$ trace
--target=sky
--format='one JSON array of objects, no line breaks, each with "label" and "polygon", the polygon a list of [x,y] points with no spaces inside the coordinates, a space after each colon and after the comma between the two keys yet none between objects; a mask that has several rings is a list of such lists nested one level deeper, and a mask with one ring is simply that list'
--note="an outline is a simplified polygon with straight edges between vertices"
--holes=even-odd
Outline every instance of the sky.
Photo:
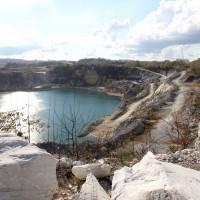
[{"label": "sky", "polygon": [[129,59],[136,60],[163,60],[186,59],[193,60],[199,58],[200,46],[200,0],[0,0],[0,58],[12,58],[46,60],[77,60],[85,58]]}]

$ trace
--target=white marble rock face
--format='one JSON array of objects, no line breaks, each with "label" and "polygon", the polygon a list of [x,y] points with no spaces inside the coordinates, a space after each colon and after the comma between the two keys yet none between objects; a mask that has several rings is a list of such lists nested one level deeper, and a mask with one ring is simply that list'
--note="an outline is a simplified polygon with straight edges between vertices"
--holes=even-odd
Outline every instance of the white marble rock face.
[{"label": "white marble rock face", "polygon": [[119,170],[115,171],[112,184],[112,200],[161,200],[190,200],[200,200],[200,194],[199,190],[200,186],[200,172],[195,170],[183,167],[175,164],[159,161],[155,157],[150,151],[141,161],[130,168],[129,167],[125,167]]},{"label": "white marble rock face", "polygon": [[110,198],[103,188],[102,187],[98,182],[94,175],[90,174],[88,174],[86,180],[86,181],[82,186],[79,196],[79,200],[110,200]]},{"label": "white marble rock face", "polygon": [[75,166],[72,168],[72,172],[77,178],[81,180],[85,180],[88,174],[92,173],[95,177],[99,178],[106,177],[111,175],[111,166],[107,164],[95,163],[91,163],[93,164],[87,164],[83,165]]},{"label": "white marble rock face", "polygon": [[57,160],[45,151],[33,145],[28,144],[26,141],[18,137],[11,135],[0,136],[0,199],[3,200],[48,200],[52,198],[52,196],[57,188],[56,170],[56,166]]}]

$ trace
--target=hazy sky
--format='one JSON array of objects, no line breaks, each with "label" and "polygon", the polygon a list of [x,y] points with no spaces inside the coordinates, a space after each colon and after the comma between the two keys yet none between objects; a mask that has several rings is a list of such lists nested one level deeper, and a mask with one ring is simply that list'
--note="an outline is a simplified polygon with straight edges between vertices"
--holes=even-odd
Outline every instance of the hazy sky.
[{"label": "hazy sky", "polygon": [[30,59],[54,59],[75,60],[88,57],[100,57],[114,59],[131,59],[154,60],[183,58],[192,59],[199,57],[200,47],[200,0],[0,0],[0,57],[4,58],[6,57]]}]

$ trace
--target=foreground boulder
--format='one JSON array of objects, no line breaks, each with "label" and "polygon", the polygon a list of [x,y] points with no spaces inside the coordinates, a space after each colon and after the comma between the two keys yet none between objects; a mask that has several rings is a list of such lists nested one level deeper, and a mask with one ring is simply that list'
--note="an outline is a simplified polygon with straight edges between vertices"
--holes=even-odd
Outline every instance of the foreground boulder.
[{"label": "foreground boulder", "polygon": [[115,172],[113,179],[112,188],[112,200],[156,200],[191,200],[200,200],[200,194],[199,190],[200,186],[200,172],[195,170],[183,167],[175,164],[163,162],[156,160],[154,155],[149,152],[139,163],[135,165],[131,168],[125,167]]},{"label": "foreground boulder", "polygon": [[73,161],[73,166],[84,165],[85,163],[81,161]]},{"label": "foreground boulder", "polygon": [[79,197],[79,200],[110,200],[110,198],[103,188],[102,187],[98,182],[96,178],[91,174],[88,174],[86,180],[86,181],[82,186]]},{"label": "foreground boulder", "polygon": [[68,169],[72,168],[73,164],[73,162],[70,158],[64,157],[62,157],[57,164],[57,165]]},{"label": "foreground boulder", "polygon": [[0,138],[0,199],[3,200],[47,200],[51,199],[57,187],[56,172],[56,160],[51,155],[35,146],[29,144],[21,138],[10,135],[1,135]]},{"label": "foreground boulder", "polygon": [[92,173],[95,177],[99,178],[106,177],[111,175],[111,166],[107,164],[95,163],[91,164],[89,164],[83,165],[75,166],[72,168],[72,172],[77,178],[81,180],[85,180],[88,174]]}]

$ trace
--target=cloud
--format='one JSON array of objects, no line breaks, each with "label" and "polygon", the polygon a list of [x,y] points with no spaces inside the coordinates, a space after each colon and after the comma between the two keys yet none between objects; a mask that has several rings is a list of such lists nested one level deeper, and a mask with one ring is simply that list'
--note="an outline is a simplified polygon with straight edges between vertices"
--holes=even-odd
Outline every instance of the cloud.
[{"label": "cloud", "polygon": [[53,50],[38,49],[40,50],[35,50],[22,53],[22,54],[15,55],[12,57],[17,58],[22,58],[28,60],[35,60],[33,59],[42,60],[67,60],[68,58],[68,53],[63,51],[56,50],[56,51],[52,49]]},{"label": "cloud", "polygon": [[[38,4],[42,1],[38,0],[0,0],[0,3],[1,7],[30,7],[36,4]],[[47,0],[42,0],[45,1]]]},{"label": "cloud", "polygon": [[80,23],[81,26],[86,26],[90,25],[93,21],[94,17],[91,15],[86,14],[82,16],[79,23]]},{"label": "cloud", "polygon": [[199,58],[200,45],[198,44],[191,44],[187,45],[188,44],[184,45],[177,45],[169,46],[165,48],[163,48],[158,56],[163,59],[171,59],[184,58],[184,57],[188,58],[188,57],[192,60]]},{"label": "cloud", "polygon": [[200,0],[162,0],[157,10],[149,14],[143,21],[139,22],[131,28],[129,35],[130,38],[129,43],[127,46],[130,50],[137,52],[158,52],[165,48],[169,46],[180,45],[195,44],[200,43],[200,11],[199,13],[200,7]]},{"label": "cloud", "polygon": [[[35,59],[65,59],[79,59],[83,57],[103,57],[117,59],[140,59],[149,60],[174,59],[183,57],[193,59],[197,58],[200,50],[200,0],[161,0],[160,4],[156,10],[148,14],[143,20],[139,21],[135,24],[132,24],[130,19],[118,20],[114,19],[100,27],[96,27],[92,33],[92,31],[86,34],[77,32],[79,26],[81,29],[90,27],[95,24],[94,16],[90,13],[83,13],[80,18],[72,20],[76,32],[70,32],[71,27],[70,23],[64,23],[68,18],[67,14],[60,13],[54,0],[0,0],[0,10],[6,17],[8,9],[10,11],[11,19],[3,20],[7,17],[0,18],[1,29],[0,36],[0,56],[8,56],[20,58]],[[41,24],[36,23],[35,15],[35,11],[42,10],[45,8],[45,14],[38,17],[49,15],[48,20],[50,27],[46,25],[48,22],[41,19]],[[16,22],[15,18],[17,19],[19,12],[20,14],[22,9],[24,12],[20,19],[20,23]],[[26,13],[33,13],[32,17],[24,18],[24,16],[32,16]],[[13,19],[17,24],[12,23]],[[59,22],[62,27],[59,26]]]},{"label": "cloud", "polygon": [[35,50],[36,49],[40,49],[40,47],[36,45],[28,45],[24,46],[20,45],[21,46],[1,46],[0,49],[0,55],[3,56],[9,56],[23,53],[29,51]]},{"label": "cloud", "polygon": [[[105,26],[94,31],[94,36],[95,36],[101,40],[102,42],[104,41],[106,43],[115,43],[119,41],[117,40],[120,40],[126,35],[129,30],[130,26],[130,20],[127,19],[122,21],[117,20],[113,20],[105,25]],[[108,44],[106,44],[106,46],[111,46]]]},{"label": "cloud", "polygon": [[[140,59],[153,58],[157,59],[164,58],[169,58],[173,59],[180,58],[184,55],[190,58],[196,57],[192,49],[194,45],[200,44],[200,0],[161,0],[159,7],[154,11],[148,14],[144,19],[133,25],[131,25],[131,22],[126,20],[124,21],[113,21],[105,25],[102,29],[95,32],[97,36],[101,37],[102,46],[111,52],[115,50],[115,55],[121,55],[125,58],[142,58]],[[116,52],[116,47],[120,51]],[[173,56],[170,52],[174,52]],[[191,52],[189,54],[188,48]],[[185,54],[181,53],[185,51]]]}]

